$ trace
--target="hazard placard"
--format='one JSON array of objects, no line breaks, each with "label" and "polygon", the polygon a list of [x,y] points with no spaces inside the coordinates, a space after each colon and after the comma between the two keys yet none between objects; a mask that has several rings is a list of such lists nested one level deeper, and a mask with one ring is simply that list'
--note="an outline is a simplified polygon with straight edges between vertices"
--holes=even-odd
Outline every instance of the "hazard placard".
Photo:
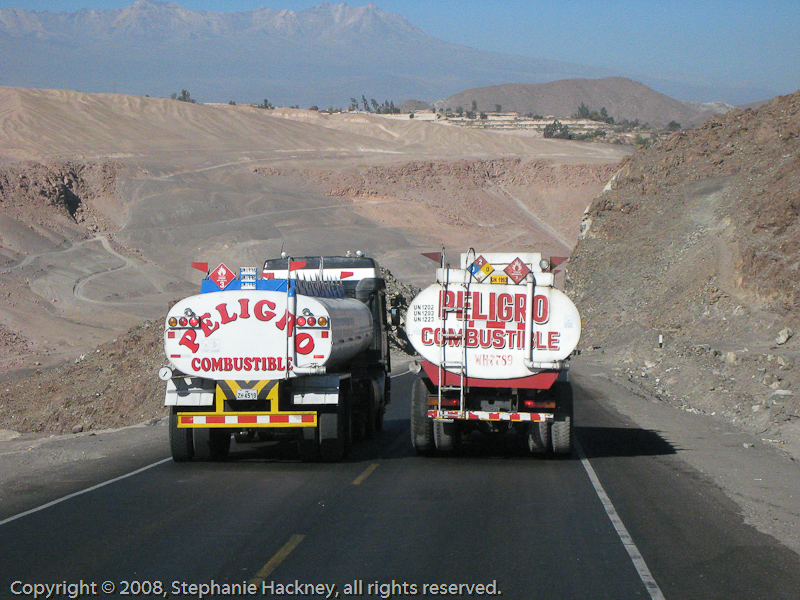
[{"label": "hazard placard", "polygon": [[503,270],[516,284],[519,284],[531,271],[525,263],[518,257]]},{"label": "hazard placard", "polygon": [[209,278],[221,289],[224,290],[235,278],[235,274],[221,262],[220,265],[209,274]]}]

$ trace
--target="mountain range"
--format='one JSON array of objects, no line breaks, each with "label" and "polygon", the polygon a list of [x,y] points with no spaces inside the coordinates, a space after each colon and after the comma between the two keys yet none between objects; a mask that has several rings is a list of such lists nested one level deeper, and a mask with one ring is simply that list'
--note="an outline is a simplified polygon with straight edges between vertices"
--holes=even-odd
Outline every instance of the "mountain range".
[{"label": "mountain range", "polygon": [[[112,10],[85,9],[72,13],[37,12],[14,8],[0,10],[0,86],[69,89],[90,92],[118,92],[139,95],[168,96],[186,88],[198,101],[252,103],[268,99],[272,104],[346,108],[352,98],[366,97],[399,102],[414,97],[430,102],[470,88],[519,82],[527,84],[578,78],[595,78],[621,75],[608,69],[482,51],[433,38],[398,15],[382,10],[372,3],[361,7],[324,3],[301,12],[263,8],[252,11],[223,13],[187,10],[176,3],[139,0],[124,8]],[[680,88],[664,89],[642,77],[637,79],[679,98]]]}]

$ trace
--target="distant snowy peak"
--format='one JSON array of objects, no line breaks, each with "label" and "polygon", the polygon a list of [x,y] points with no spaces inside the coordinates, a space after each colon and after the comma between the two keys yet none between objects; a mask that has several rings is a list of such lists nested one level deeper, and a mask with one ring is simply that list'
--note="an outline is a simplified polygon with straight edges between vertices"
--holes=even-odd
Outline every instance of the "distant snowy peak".
[{"label": "distant snowy peak", "polygon": [[390,38],[427,36],[401,16],[384,11],[372,3],[365,6],[349,6],[345,3],[335,4],[323,3],[299,13],[286,9],[269,9],[264,7],[248,12],[222,13],[189,10],[174,2],[160,2],[153,0],[136,0],[133,4],[118,10],[98,10],[86,9],[73,13],[37,12],[14,8],[0,9],[0,33],[11,36],[31,36],[56,39],[78,35],[95,39],[104,39],[121,37],[158,38],[165,36],[173,38],[237,37],[258,34],[336,39],[364,35],[386,36]]}]

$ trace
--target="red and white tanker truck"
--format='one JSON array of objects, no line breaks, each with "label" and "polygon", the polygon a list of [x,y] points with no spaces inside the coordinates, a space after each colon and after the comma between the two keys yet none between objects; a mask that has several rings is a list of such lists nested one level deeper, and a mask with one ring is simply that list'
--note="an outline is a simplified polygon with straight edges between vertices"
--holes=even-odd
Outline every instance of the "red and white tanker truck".
[{"label": "red and white tanker truck", "polygon": [[170,407],[169,434],[174,461],[223,459],[228,453],[233,433],[239,442],[257,438],[287,437],[297,439],[302,461],[338,461],[347,454],[351,438],[369,437],[382,427],[384,409],[390,398],[388,331],[385,304],[385,284],[376,261],[359,253],[352,256],[281,258],[266,261],[260,273],[256,267],[241,268],[237,275],[222,263],[210,273],[205,263],[193,264],[207,273],[199,294],[181,300],[168,311],[164,333],[164,346],[169,365],[161,369],[160,377],[167,382],[165,404]]},{"label": "red and white tanker truck", "polygon": [[460,255],[460,268],[442,267],[436,270],[436,282],[422,291],[409,305],[406,321],[406,335],[423,360],[413,368],[420,374],[412,389],[411,429],[413,446],[420,453],[454,450],[464,434],[476,429],[488,432],[501,432],[514,428],[526,434],[531,451],[569,454],[572,446],[572,390],[567,378],[567,360],[577,346],[581,330],[581,319],[575,306],[563,292],[555,288],[549,260],[536,253],[476,253],[472,251]]}]

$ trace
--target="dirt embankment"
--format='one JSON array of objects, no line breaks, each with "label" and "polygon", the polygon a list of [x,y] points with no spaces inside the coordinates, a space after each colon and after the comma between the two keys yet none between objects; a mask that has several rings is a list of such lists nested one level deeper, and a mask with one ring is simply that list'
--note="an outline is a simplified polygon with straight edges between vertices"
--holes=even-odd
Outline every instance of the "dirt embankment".
[{"label": "dirt embankment", "polygon": [[29,376],[0,384],[0,428],[23,432],[67,433],[125,426],[164,416],[163,397],[163,383],[155,375],[163,363],[162,326],[148,321],[71,362],[52,369],[36,371]]},{"label": "dirt embankment", "polygon": [[[254,170],[262,176],[283,176],[314,185],[325,195],[349,198],[393,198],[424,204],[436,214],[441,224],[480,225],[493,218],[495,226],[513,225],[520,220],[515,214],[513,198],[518,197],[525,206],[549,220],[568,236],[572,230],[577,234],[578,217],[589,202],[615,172],[616,164],[557,164],[547,160],[523,161],[517,158],[477,159],[414,161],[391,164],[352,167],[337,171],[310,169],[289,169],[281,167],[260,167]],[[551,204],[552,199],[562,200],[557,208]]]},{"label": "dirt embankment", "polygon": [[656,146],[637,152],[622,165],[609,189],[594,201],[584,217],[582,237],[571,256],[569,271],[571,286],[586,324],[583,341],[584,349],[605,353],[612,369],[686,409],[719,415],[784,446],[800,450],[800,344],[800,262],[800,93],[775,99],[756,110],[736,111],[711,119],[700,128],[676,134]]},{"label": "dirt embankment", "polygon": [[[55,217],[64,215],[69,216],[74,223],[82,225],[88,231],[104,231],[110,229],[109,219],[93,206],[91,201],[101,197],[115,197],[118,176],[123,167],[116,163],[47,162],[23,161],[0,163],[0,206],[3,216],[15,219],[24,224],[34,223],[53,228],[57,231],[63,230],[63,222]],[[0,244],[6,248],[5,240],[0,240]]]}]

